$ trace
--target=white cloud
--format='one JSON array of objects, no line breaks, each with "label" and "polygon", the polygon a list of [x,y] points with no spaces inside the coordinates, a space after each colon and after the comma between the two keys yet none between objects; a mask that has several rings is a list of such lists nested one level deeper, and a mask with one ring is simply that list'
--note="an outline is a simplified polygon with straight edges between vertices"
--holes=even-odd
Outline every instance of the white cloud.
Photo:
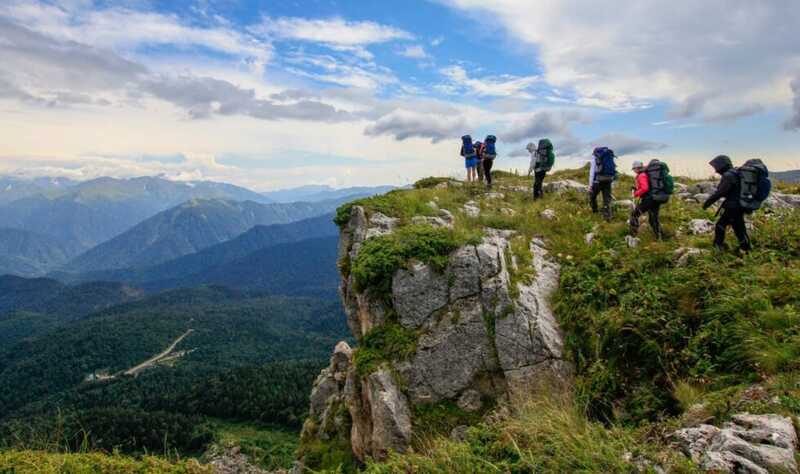
[{"label": "white cloud", "polygon": [[787,130],[800,130],[800,77],[797,77],[792,83],[792,89],[794,93],[793,108],[791,117],[784,122],[784,128]]},{"label": "white cloud", "polygon": [[259,26],[252,28],[253,31],[275,38],[321,43],[331,45],[360,46],[399,40],[410,40],[414,38],[412,34],[398,28],[369,21],[355,22],[336,17],[325,19],[313,19],[294,17],[288,17],[272,18],[266,17]]},{"label": "white cloud", "polygon": [[466,12],[484,17],[488,14],[502,24],[513,38],[530,46],[531,59],[543,65],[545,79],[551,86],[573,89],[579,104],[599,106],[613,109],[635,107],[652,100],[668,100],[678,105],[699,97],[705,99],[690,105],[684,112],[713,120],[721,116],[718,104],[734,100],[738,114],[753,113],[763,107],[785,105],[790,99],[789,81],[800,67],[800,52],[795,25],[800,24],[800,1],[755,2],[744,0],[722,0],[665,2],[661,0],[620,0],[611,9],[607,3],[584,0],[561,1],[545,0],[533,3],[525,0],[505,0],[494,2],[479,0],[441,0]]},{"label": "white cloud", "polygon": [[431,46],[436,47],[437,47],[443,43],[445,38],[442,36],[438,36],[430,41]]},{"label": "white cloud", "polygon": [[466,91],[470,93],[485,96],[506,97],[511,96],[530,99],[535,98],[529,91],[531,87],[541,81],[538,76],[529,76],[521,77],[509,75],[496,76],[479,79],[470,77],[468,73],[462,66],[454,65],[440,70],[441,74],[446,78],[448,82],[438,86],[439,91],[448,92]]},{"label": "white cloud", "polygon": [[424,47],[418,44],[413,45],[409,45],[404,47],[398,54],[405,57],[415,59],[428,59],[431,57],[424,48]]},{"label": "white cloud", "polygon": [[392,136],[399,141],[411,138],[421,138],[430,139],[432,143],[437,143],[448,138],[458,137],[468,128],[466,119],[458,115],[444,115],[405,110],[396,110],[380,118],[380,119],[365,129],[365,134],[369,136],[376,136],[385,135]]},{"label": "white cloud", "polygon": [[270,44],[253,36],[224,26],[214,27],[200,27],[187,25],[174,15],[139,11],[116,7],[104,9],[94,9],[83,6],[53,6],[37,1],[27,2],[16,2],[0,7],[0,14],[54,38],[99,46],[104,49],[135,52],[141,46],[167,45],[178,48],[201,47],[240,58],[256,71],[261,71],[272,55],[272,48]]},{"label": "white cloud", "polygon": [[575,110],[571,110],[543,109],[530,114],[525,115],[513,121],[508,128],[500,137],[505,141],[514,143],[549,136],[572,137],[571,124],[577,122],[584,122],[588,121],[588,117],[584,114]]}]

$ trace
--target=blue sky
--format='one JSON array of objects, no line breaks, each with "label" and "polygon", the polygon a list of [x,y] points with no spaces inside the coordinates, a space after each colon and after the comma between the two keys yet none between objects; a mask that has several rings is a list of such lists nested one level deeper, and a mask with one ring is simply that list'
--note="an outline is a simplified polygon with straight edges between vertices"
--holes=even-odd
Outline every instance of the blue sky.
[{"label": "blue sky", "polygon": [[728,153],[736,160],[762,156],[773,169],[800,168],[800,52],[795,30],[800,21],[799,2],[620,0],[613,8],[588,0],[526,0],[312,1],[277,2],[248,0],[182,1],[7,0],[0,5],[0,174],[64,175],[79,179],[100,176],[168,175],[176,179],[215,179],[263,190],[313,183],[339,186],[388,183],[405,184],[428,174],[459,176],[463,167],[457,155],[460,134],[499,136],[499,167],[526,169],[525,143],[547,136],[555,142],[559,167],[581,165],[593,145],[611,145],[625,161],[655,157],[668,160],[676,171],[701,176],[709,174],[706,162],[714,154]]}]

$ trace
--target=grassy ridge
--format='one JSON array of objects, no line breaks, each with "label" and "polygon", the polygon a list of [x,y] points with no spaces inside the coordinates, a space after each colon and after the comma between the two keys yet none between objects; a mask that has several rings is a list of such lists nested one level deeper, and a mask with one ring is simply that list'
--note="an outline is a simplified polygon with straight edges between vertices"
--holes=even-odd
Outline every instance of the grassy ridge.
[{"label": "grassy ridge", "polygon": [[[800,414],[800,232],[800,215],[794,210],[759,211],[751,216],[754,251],[744,256],[712,250],[710,235],[691,235],[687,229],[691,219],[714,219],[714,211],[674,198],[662,208],[663,241],[656,240],[647,225],[642,226],[638,248],[627,246],[629,208],[618,208],[609,223],[590,213],[586,195],[575,191],[546,195],[544,200],[533,202],[529,194],[530,178],[498,172],[495,188],[505,196],[490,198],[477,186],[434,187],[445,180],[433,178],[420,181],[414,189],[358,201],[368,213],[379,212],[400,219],[400,232],[412,232],[411,218],[416,215],[436,215],[438,206],[455,214],[454,244],[462,245],[488,227],[513,230],[519,234],[511,246],[522,264],[511,280],[520,281],[531,276],[523,253],[528,238],[541,237],[562,267],[560,289],[551,301],[566,336],[566,347],[577,368],[574,389],[568,404],[534,400],[531,406],[500,421],[487,422],[472,428],[463,442],[432,436],[419,454],[393,456],[388,463],[371,465],[368,472],[474,472],[477,465],[484,472],[629,472],[644,458],[677,472],[695,469],[680,458],[672,458],[663,435],[695,419],[723,421],[736,412]],[[394,251],[375,239],[373,252],[359,256],[349,267],[370,265],[375,255],[390,255],[402,264],[417,256]],[[587,182],[587,169],[556,172],[547,180],[569,179]],[[678,265],[674,252],[685,246],[703,251],[684,266]],[[626,199],[634,180],[626,175],[615,184],[616,199]],[[477,218],[466,215],[462,208],[469,201],[475,201],[482,210]],[[546,208],[556,212],[553,221],[541,215]],[[372,343],[370,353],[381,353],[382,348]],[[587,244],[584,235],[594,233],[593,243]],[[382,290],[384,279],[369,288]]]},{"label": "grassy ridge", "polygon": [[36,451],[0,451],[0,472],[10,472],[16,474],[59,474],[63,473],[78,474],[211,474],[212,470],[206,466],[202,466],[195,460],[182,461],[169,461],[162,458],[147,456],[137,459],[129,457],[99,453],[77,453],[59,454]]}]

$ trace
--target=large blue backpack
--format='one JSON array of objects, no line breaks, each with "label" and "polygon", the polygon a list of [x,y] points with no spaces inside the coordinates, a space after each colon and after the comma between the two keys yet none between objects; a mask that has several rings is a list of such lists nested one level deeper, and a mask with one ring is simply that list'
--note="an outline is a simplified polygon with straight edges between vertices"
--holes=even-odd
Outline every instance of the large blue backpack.
[{"label": "large blue backpack", "polygon": [[740,194],[739,199],[741,207],[745,212],[750,213],[760,208],[762,204],[769,196],[771,189],[771,182],[768,177],[768,170],[764,163],[759,159],[750,159],[742,166],[737,169],[740,183]]},{"label": "large blue backpack", "polygon": [[491,160],[495,159],[497,154],[495,145],[496,143],[496,137],[493,135],[488,135],[484,141],[484,145],[483,158]]},{"label": "large blue backpack", "polygon": [[595,159],[596,167],[595,177],[598,182],[613,181],[617,175],[614,151],[606,147],[599,147],[594,149],[593,155]]},{"label": "large blue backpack", "polygon": [[462,138],[462,144],[461,155],[465,158],[470,159],[468,158],[473,158],[477,155],[473,145],[471,135],[463,135]]}]

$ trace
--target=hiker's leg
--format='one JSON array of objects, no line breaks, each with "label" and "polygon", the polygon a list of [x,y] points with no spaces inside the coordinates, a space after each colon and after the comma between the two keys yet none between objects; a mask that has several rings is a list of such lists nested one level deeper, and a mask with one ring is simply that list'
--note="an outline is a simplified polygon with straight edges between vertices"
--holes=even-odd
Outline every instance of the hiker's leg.
[{"label": "hiker's leg", "polygon": [[713,242],[714,246],[720,249],[724,249],[725,234],[727,226],[731,224],[731,217],[729,209],[723,209],[722,213],[715,225],[714,232],[715,233]]},{"label": "hiker's leg", "polygon": [[485,159],[483,161],[483,167],[485,179],[488,185],[491,186],[492,184],[492,179],[491,172],[493,164],[493,160]]},{"label": "hiker's leg", "polygon": [[539,171],[534,173],[534,199],[537,199],[543,197],[543,192],[542,188],[543,186],[543,182],[546,172]]},{"label": "hiker's leg", "polygon": [[612,181],[600,183],[602,187],[603,201],[603,210],[604,216],[607,220],[611,220],[612,216],[611,204],[612,196]]},{"label": "hiker's leg", "polygon": [[747,233],[746,224],[744,218],[744,213],[738,209],[732,217],[732,227],[739,243],[739,246],[742,251],[751,251],[751,245]]},{"label": "hiker's leg", "polygon": [[477,171],[478,180],[483,182],[484,178],[483,162],[482,160],[478,160]]},{"label": "hiker's leg", "polygon": [[594,183],[590,189],[589,200],[591,208],[593,213],[598,213],[598,208],[597,199],[599,191],[599,183]]},{"label": "hiker's leg", "polygon": [[649,210],[649,223],[657,239],[660,240],[664,237],[663,236],[660,224],[660,208],[661,204],[653,202]]},{"label": "hiker's leg", "polygon": [[632,235],[637,235],[639,228],[639,221],[643,212],[642,205],[641,203],[636,205],[632,211],[629,221],[630,233]]}]

